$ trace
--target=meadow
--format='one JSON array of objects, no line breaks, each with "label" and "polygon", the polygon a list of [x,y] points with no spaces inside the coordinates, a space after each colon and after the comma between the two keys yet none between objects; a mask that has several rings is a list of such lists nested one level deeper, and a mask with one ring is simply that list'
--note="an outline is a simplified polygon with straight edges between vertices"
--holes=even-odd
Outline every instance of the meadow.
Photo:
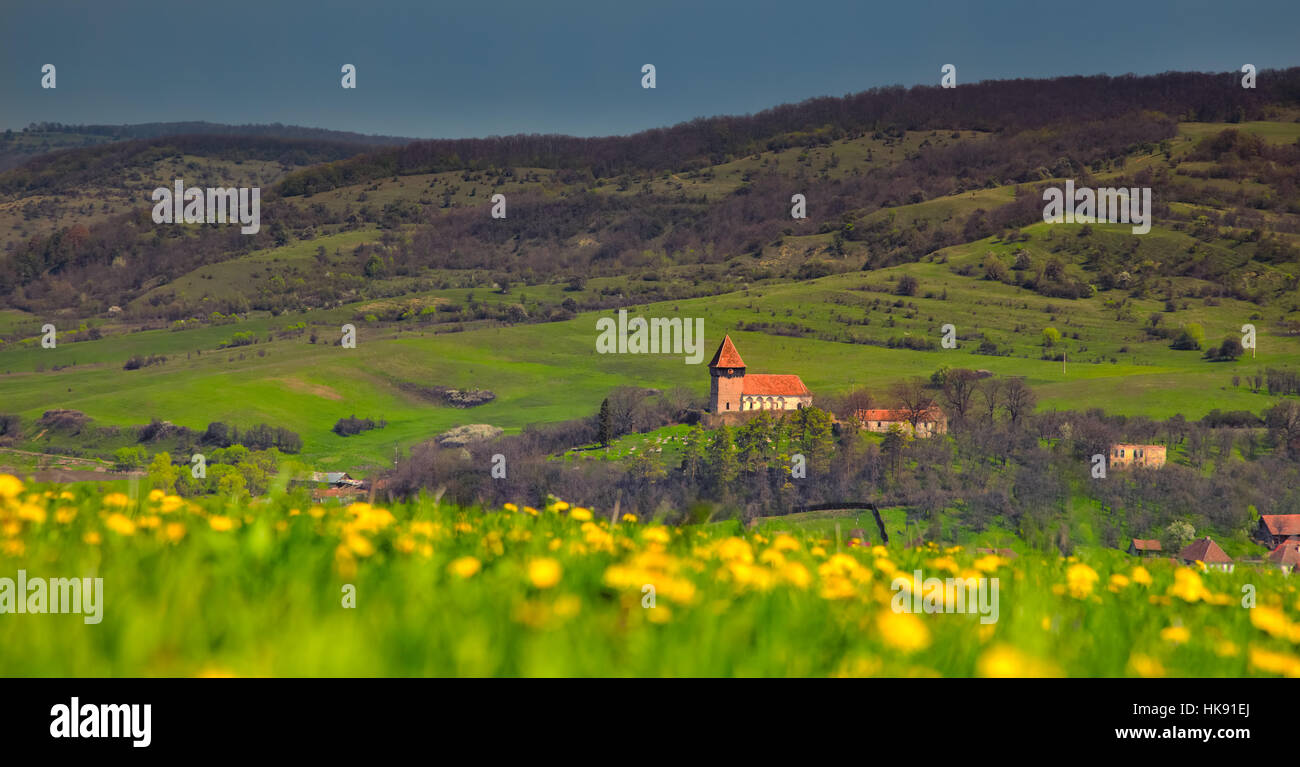
[{"label": "meadow", "polygon": [[[124,333],[42,349],[38,344],[11,344],[0,352],[0,397],[4,410],[33,420],[52,407],[82,410],[102,425],[137,426],[154,417],[200,430],[213,420],[245,425],[264,422],[293,429],[303,437],[305,462],[363,472],[390,464],[395,453],[462,423],[490,423],[515,433],[525,425],[593,415],[610,389],[628,384],[669,390],[681,386],[702,397],[709,386],[706,369],[673,355],[596,354],[596,320],[606,312],[585,312],[567,321],[510,325],[479,323],[459,332],[416,320],[391,322],[356,320],[358,310],[373,311],[372,301],[279,316],[256,312],[238,323]],[[958,274],[964,264],[1013,246],[991,241],[953,248],[930,260],[866,273],[850,272],[802,282],[763,285],[710,297],[629,306],[629,316],[704,318],[706,362],[725,332],[731,334],[751,372],[798,373],[814,393],[837,393],[864,386],[884,396],[891,384],[912,376],[926,377],[941,367],[963,367],[1025,377],[1038,393],[1040,409],[1102,408],[1116,414],[1198,418],[1213,409],[1262,411],[1277,399],[1232,383],[1264,367],[1293,367],[1300,359],[1300,339],[1275,330],[1290,307],[1258,307],[1235,299],[1189,300],[1164,322],[1201,324],[1211,345],[1251,322],[1259,328],[1258,356],[1231,362],[1207,362],[1195,351],[1177,351],[1143,331],[1150,315],[1163,313],[1164,303],[1110,290],[1088,299],[1054,300],[1014,286]],[[402,385],[490,389],[495,401],[467,411],[435,405]],[[353,415],[388,420],[388,428],[345,438],[329,432],[336,419]],[[122,362],[134,355],[167,355],[165,363],[123,372]],[[421,294],[424,300],[463,303],[470,290],[452,289]],[[359,327],[355,350],[333,345],[344,321]],[[906,338],[924,339],[937,347],[925,352],[881,345]],[[893,288],[904,274],[920,284],[916,296],[897,296]],[[958,348],[937,348],[944,323],[956,326]],[[237,331],[258,338],[255,345],[221,349]],[[1055,326],[1064,337],[1052,350],[1043,348],[1042,331]],[[996,343],[999,354],[977,354],[980,337]],[[305,322],[304,332],[279,338],[279,330]],[[1041,359],[1065,349],[1068,363]],[[483,300],[506,301],[509,296],[483,295]]]},{"label": "meadow", "polygon": [[[956,547],[852,547],[818,527],[744,531],[735,523],[671,527],[554,500],[543,508],[459,509],[429,499],[385,508],[365,504],[314,506],[278,491],[250,503],[217,498],[187,500],[157,491],[138,497],[91,488],[29,485],[0,475],[0,578],[103,577],[102,622],[88,624],[80,614],[0,614],[0,674],[7,676],[986,676],[1300,676],[1300,601],[1295,584],[1275,571],[1219,573],[1090,548],[1068,558],[1024,551],[1012,559]],[[997,621],[982,623],[977,614],[896,612],[894,578],[920,569],[924,578],[998,578]]]}]

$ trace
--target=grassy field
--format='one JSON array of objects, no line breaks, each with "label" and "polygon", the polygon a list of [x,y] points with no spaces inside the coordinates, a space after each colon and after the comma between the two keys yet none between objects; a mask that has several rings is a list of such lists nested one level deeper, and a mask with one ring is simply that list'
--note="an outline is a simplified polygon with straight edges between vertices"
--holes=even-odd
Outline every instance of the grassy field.
[{"label": "grassy field", "polygon": [[[353,320],[359,305],[280,317],[257,315],[237,324],[129,333],[45,349],[13,343],[0,354],[0,397],[5,409],[31,419],[54,407],[79,409],[103,424],[133,425],[155,417],[200,430],[215,419],[237,424],[267,422],[297,430],[306,444],[304,459],[324,465],[360,468],[384,465],[400,450],[458,424],[489,423],[514,431],[527,424],[591,415],[611,388],[627,384],[707,393],[707,370],[676,355],[605,355],[596,353],[596,319],[612,313],[587,313],[565,322],[486,327],[441,335],[420,322],[372,323]],[[1142,325],[1164,304],[1113,290],[1085,300],[1049,299],[1020,288],[954,273],[968,253],[954,252],[947,263],[928,262],[745,290],[725,295],[632,307],[629,316],[704,318],[704,362],[727,332],[731,334],[752,372],[797,373],[816,394],[864,386],[882,391],[907,376],[928,376],[941,366],[986,369],[1001,375],[1024,375],[1039,393],[1041,408],[1103,408],[1112,413],[1198,417],[1213,409],[1262,411],[1276,399],[1232,384],[1232,378],[1268,366],[1293,366],[1300,361],[1300,339],[1272,332],[1289,307],[1264,308],[1224,298],[1215,305],[1197,300],[1167,316],[1166,323],[1199,322],[1211,344],[1253,321],[1260,337],[1257,359],[1215,364],[1146,336]],[[441,407],[403,389],[402,384],[491,389],[496,401],[468,411]],[[860,342],[919,337],[936,343],[946,322],[956,325],[959,348],[916,352]],[[336,419],[352,415],[387,419],[389,427],[345,439],[329,432]],[[1043,360],[1042,329],[1050,325],[1062,331],[1068,364]],[[266,341],[268,334],[302,321],[322,337],[315,345],[303,335]],[[359,325],[356,350],[332,345],[343,321]],[[165,354],[168,362],[132,371],[121,370],[127,357]],[[900,274],[912,274],[921,286],[914,298],[892,295]],[[219,350],[237,332],[252,333],[260,343]],[[995,342],[1004,356],[975,355],[980,335]],[[466,290],[426,293],[429,299],[464,300]],[[791,327],[806,337],[772,335]]]},{"label": "grassy field", "polygon": [[[28,424],[50,408],[80,409],[102,425],[135,426],[155,417],[200,430],[217,419],[241,426],[265,421],[300,433],[308,464],[366,472],[389,465],[396,454],[455,425],[486,422],[514,432],[530,424],[592,415],[611,388],[627,384],[706,393],[708,372],[677,357],[596,354],[596,320],[611,313],[586,312],[564,322],[504,325],[489,319],[437,325],[426,316],[386,323],[403,308],[521,305],[532,316],[539,306],[637,296],[664,283],[718,294],[631,306],[631,316],[704,319],[706,360],[726,333],[732,334],[752,373],[797,373],[817,395],[866,386],[882,393],[903,377],[928,376],[941,367],[966,367],[1025,377],[1038,393],[1040,409],[1102,408],[1117,414],[1198,418],[1213,409],[1261,412],[1277,400],[1233,382],[1265,367],[1293,367],[1300,362],[1300,339],[1283,327],[1300,319],[1300,303],[1283,296],[1263,303],[1192,296],[1209,282],[1161,273],[1158,265],[1198,261],[1227,279],[1277,287],[1292,279],[1288,268],[1252,261],[1255,246],[1226,229],[1212,236],[1158,225],[1146,236],[1133,237],[1127,227],[1034,224],[1010,241],[994,236],[941,250],[914,263],[863,272],[864,246],[849,240],[844,257],[825,256],[833,234],[792,235],[721,265],[677,264],[614,277],[594,277],[579,291],[560,282],[486,289],[476,269],[366,280],[368,299],[356,300],[356,279],[339,281],[343,305],[275,316],[253,310],[234,324],[200,324],[178,331],[144,329],[108,315],[72,320],[0,310],[0,412],[20,413]],[[830,178],[898,162],[926,147],[987,139],[984,133],[940,131],[837,139],[822,147],[773,149],[681,175],[604,179],[592,187],[601,193],[636,195],[648,183],[657,194],[726,195],[761,173],[816,174]],[[229,300],[296,280],[306,285],[358,270],[350,251],[386,233],[367,228],[321,235],[202,267],[138,296],[134,306],[171,298]],[[485,204],[493,191],[570,194],[552,171],[514,167],[507,176],[475,172],[405,176],[289,200],[295,204],[338,208],[412,201],[436,212],[450,206]],[[1011,267],[1022,250],[1036,266],[1059,257],[1067,275],[1087,283],[1097,278],[1094,261],[1119,262],[1139,287],[1100,291],[1091,298],[1059,299],[981,277],[990,258]],[[935,228],[979,209],[991,210],[1014,199],[1014,187],[1001,186],[865,213],[853,225],[898,230]],[[1230,126],[1280,144],[1300,139],[1300,127],[1287,112],[1271,122],[1228,124],[1182,123],[1169,152],[1129,158],[1124,173],[1150,161],[1177,173],[1197,141]],[[1257,354],[1232,363],[1211,363],[1146,332],[1153,320],[1164,330],[1199,323],[1210,346],[1254,323],[1260,340]],[[141,178],[182,175],[196,185],[213,176],[268,184],[284,168],[167,156]],[[447,409],[412,392],[412,386],[490,389],[498,398],[472,410]],[[813,254],[844,273],[792,282],[776,276]],[[346,439],[330,433],[335,420],[351,415],[387,420],[388,427]],[[40,349],[38,332],[47,320],[61,331],[57,349]],[[131,356],[166,355],[165,363],[127,372],[121,368]],[[335,347],[341,324],[358,325],[358,349]],[[68,332],[86,324],[105,333],[101,340],[70,343]],[[755,265],[773,275],[748,284],[731,276]],[[957,330],[957,349],[938,348],[944,325]],[[251,334],[258,344],[224,349],[236,333]],[[1056,328],[1064,338],[1049,349],[1042,345],[1044,328]],[[901,276],[918,283],[915,295],[896,295]],[[38,451],[50,446],[28,435],[17,447]],[[934,345],[929,351],[888,348],[888,344]],[[982,342],[996,346],[995,355],[976,353]]]},{"label": "grassy field", "polygon": [[[0,674],[8,676],[452,676],[1300,676],[1300,604],[1295,583],[1274,571],[1207,572],[1095,549],[1069,559],[1027,552],[1010,560],[961,548],[848,548],[817,526],[789,525],[784,532],[742,531],[736,523],[673,528],[552,502],[546,509],[459,510],[426,501],[385,509],[365,505],[313,507],[280,492],[246,505],[212,497],[196,503],[157,492],[141,498],[84,487],[25,487],[14,477],[0,476],[0,578],[103,578],[99,598],[81,614],[10,614],[0,621]],[[998,603],[985,600],[979,614],[898,612],[895,600],[916,569],[926,578],[997,578]],[[1254,592],[1255,608],[1244,609],[1246,592]]]}]

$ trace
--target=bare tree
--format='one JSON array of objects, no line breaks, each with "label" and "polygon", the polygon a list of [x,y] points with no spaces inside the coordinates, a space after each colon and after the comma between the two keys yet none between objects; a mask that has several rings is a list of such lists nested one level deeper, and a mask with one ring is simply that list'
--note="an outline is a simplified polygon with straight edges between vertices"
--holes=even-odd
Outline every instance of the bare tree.
[{"label": "bare tree", "polygon": [[841,421],[853,421],[858,411],[871,409],[873,402],[873,398],[870,392],[864,388],[856,388],[834,401],[831,409]]},{"label": "bare tree", "polygon": [[1012,377],[1007,379],[1003,388],[1003,407],[1007,413],[1013,425],[1018,425],[1021,419],[1033,410],[1036,404],[1036,396],[1023,377]]},{"label": "bare tree", "polygon": [[914,431],[918,424],[935,405],[935,399],[925,380],[919,377],[914,377],[896,384],[892,388],[892,394]]},{"label": "bare tree", "polygon": [[984,418],[991,425],[996,419],[996,415],[1003,402],[1003,394],[1006,382],[1002,378],[988,377],[977,383],[977,391],[980,401],[983,406]]},{"label": "bare tree", "polygon": [[964,423],[967,416],[971,409],[972,402],[980,377],[975,371],[967,369],[954,369],[946,372],[942,390],[945,403],[951,413],[959,423]]}]

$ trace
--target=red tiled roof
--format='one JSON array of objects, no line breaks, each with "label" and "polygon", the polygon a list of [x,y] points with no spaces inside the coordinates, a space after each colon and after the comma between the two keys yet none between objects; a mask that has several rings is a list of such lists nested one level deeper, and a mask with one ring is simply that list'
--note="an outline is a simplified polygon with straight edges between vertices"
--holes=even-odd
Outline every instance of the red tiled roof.
[{"label": "red tiled roof", "polygon": [[1132,539],[1133,547],[1140,551],[1162,551],[1162,545],[1157,539]]},{"label": "red tiled roof", "polygon": [[[858,419],[863,421],[902,422],[909,421],[910,411],[903,409],[867,409],[865,410],[857,410],[855,414]],[[931,407],[922,413],[918,421],[938,421],[942,414],[941,410],[936,407]]]},{"label": "red tiled roof", "polygon": [[1280,566],[1294,567],[1300,564],[1300,541],[1286,541],[1276,546],[1268,556],[1269,561]]},{"label": "red tiled roof", "polygon": [[1233,561],[1210,537],[1204,537],[1193,542],[1183,549],[1177,556],[1181,559],[1187,561],[1198,561],[1208,564],[1227,564]]},{"label": "red tiled roof", "polygon": [[354,487],[336,487],[312,492],[312,499],[347,498],[366,495],[362,489]]},{"label": "red tiled roof", "polygon": [[745,364],[743,360],[740,356],[728,334],[723,341],[709,364],[711,368],[719,367],[724,368],[744,368]]},{"label": "red tiled roof", "polygon": [[1262,515],[1261,518],[1268,532],[1273,535],[1295,535],[1300,534],[1300,514],[1288,514],[1284,515]]},{"label": "red tiled roof", "polygon": [[810,392],[797,375],[748,374],[743,377],[742,395],[763,396],[809,396]]}]

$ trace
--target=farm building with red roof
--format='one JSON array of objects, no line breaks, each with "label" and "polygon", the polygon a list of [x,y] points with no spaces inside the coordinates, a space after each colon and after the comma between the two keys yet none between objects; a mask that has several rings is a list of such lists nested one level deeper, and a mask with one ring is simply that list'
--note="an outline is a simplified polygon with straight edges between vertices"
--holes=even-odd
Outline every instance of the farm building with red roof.
[{"label": "farm building with red roof", "polygon": [[726,336],[709,364],[711,380],[710,397],[710,412],[715,413],[739,413],[762,410],[795,410],[812,405],[812,394],[797,375],[783,374],[747,374],[745,364],[729,336]]},{"label": "farm building with red roof", "polygon": [[[947,417],[940,408],[932,406],[915,414],[907,409],[862,409],[855,411],[855,416],[865,429],[872,432],[887,433],[894,427],[907,434],[922,438],[947,432]],[[915,428],[912,426],[915,419]]]},{"label": "farm building with red roof", "polygon": [[1153,539],[1132,539],[1128,552],[1130,555],[1139,556],[1150,556],[1159,555],[1162,551],[1162,546],[1159,540]]},{"label": "farm building with red roof", "polygon": [[1269,562],[1281,568],[1283,572],[1289,574],[1300,564],[1300,540],[1294,540],[1281,542],[1268,556]]},{"label": "farm building with red roof", "polygon": [[1256,538],[1270,548],[1274,548],[1285,541],[1300,540],[1300,514],[1286,514],[1284,515],[1261,515],[1258,527],[1256,531]]},{"label": "farm building with red roof", "polygon": [[1234,567],[1233,561],[1210,537],[1204,537],[1196,540],[1179,552],[1178,557],[1184,564],[1191,564],[1198,561],[1210,568],[1231,572]]}]

